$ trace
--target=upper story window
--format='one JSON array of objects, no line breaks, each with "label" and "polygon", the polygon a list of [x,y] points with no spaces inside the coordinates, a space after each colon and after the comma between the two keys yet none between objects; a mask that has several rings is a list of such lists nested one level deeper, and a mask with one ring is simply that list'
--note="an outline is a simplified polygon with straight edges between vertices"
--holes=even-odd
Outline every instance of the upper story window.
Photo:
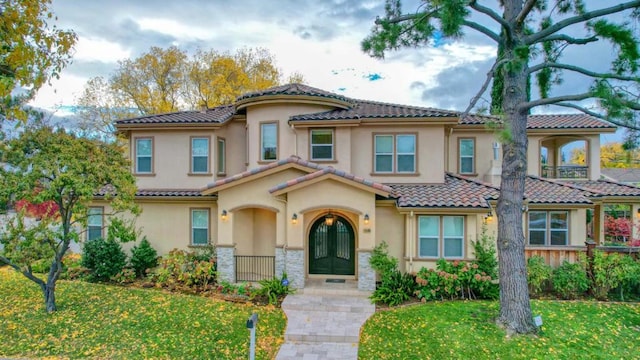
[{"label": "upper story window", "polygon": [[217,174],[222,175],[226,174],[226,140],[223,138],[218,138],[217,141]]},{"label": "upper story window", "polygon": [[311,159],[314,160],[326,161],[329,160],[334,160],[334,135],[333,130],[329,129],[318,129],[314,130],[311,130]]},{"label": "upper story window", "polygon": [[261,152],[260,161],[272,161],[277,160],[278,131],[278,123],[261,123]]},{"label": "upper story window", "polygon": [[104,212],[102,207],[91,207],[88,209],[87,228],[87,241],[103,238],[103,212]]},{"label": "upper story window", "polygon": [[153,173],[153,138],[135,138],[135,167],[136,173],[141,174],[149,174]]},{"label": "upper story window", "polygon": [[205,137],[202,138],[198,137],[192,137],[191,140],[191,172],[200,174],[209,172],[209,138]]},{"label": "upper story window", "polygon": [[568,245],[568,211],[530,211],[528,214],[528,235],[529,245]]},{"label": "upper story window", "polygon": [[418,216],[418,235],[419,239],[418,248],[418,253],[419,257],[452,259],[464,257],[464,216]]},{"label": "upper story window", "polygon": [[202,245],[207,245],[209,242],[209,209],[191,209],[191,245],[201,246]]},{"label": "upper story window", "polygon": [[374,168],[374,172],[379,173],[416,173],[416,136],[412,134],[397,134],[395,135],[375,135],[375,142],[374,147],[375,151]]},{"label": "upper story window", "polygon": [[463,174],[475,174],[475,139],[471,138],[460,138],[459,141],[459,166],[458,173]]}]

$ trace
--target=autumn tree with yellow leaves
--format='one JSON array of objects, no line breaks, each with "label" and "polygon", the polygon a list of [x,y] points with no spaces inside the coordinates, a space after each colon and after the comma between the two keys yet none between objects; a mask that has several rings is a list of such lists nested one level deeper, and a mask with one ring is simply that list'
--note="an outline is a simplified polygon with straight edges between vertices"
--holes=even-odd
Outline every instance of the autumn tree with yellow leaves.
[{"label": "autumn tree with yellow leaves", "polygon": [[[232,103],[238,96],[246,92],[264,89],[281,84],[284,78],[276,63],[275,57],[266,49],[243,48],[233,53],[223,53],[213,50],[199,50],[191,56],[185,51],[173,46],[166,49],[153,47],[146,53],[135,59],[122,60],[110,78],[95,77],[89,80],[77,102],[82,129],[103,136],[113,134],[113,121],[126,117],[196,109],[205,106],[209,108],[224,104]],[[296,72],[287,78],[285,82],[304,82],[304,78]]]},{"label": "autumn tree with yellow leaves", "polygon": [[23,108],[24,103],[32,99],[38,89],[51,79],[58,77],[62,69],[70,62],[72,48],[76,41],[76,35],[72,31],[59,29],[54,23],[56,18],[50,8],[50,0],[2,0],[0,4],[0,118],[26,118],[26,113]]}]

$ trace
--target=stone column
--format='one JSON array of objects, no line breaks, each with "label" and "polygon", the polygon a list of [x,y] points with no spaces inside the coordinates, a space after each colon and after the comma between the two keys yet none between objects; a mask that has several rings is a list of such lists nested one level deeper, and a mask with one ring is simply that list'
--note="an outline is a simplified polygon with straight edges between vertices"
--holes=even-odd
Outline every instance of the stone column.
[{"label": "stone column", "polygon": [[217,268],[219,279],[231,283],[235,283],[235,256],[234,258],[235,250],[235,245],[226,246],[222,245],[217,245],[216,248],[217,264]]},{"label": "stone column", "polygon": [[282,246],[277,246],[275,249],[275,275],[277,278],[281,278],[283,273],[284,271],[285,273],[285,254],[284,250]]},{"label": "stone column", "polygon": [[301,289],[305,287],[305,278],[304,255],[304,249],[288,248],[285,253],[285,270],[287,274],[291,287]]},{"label": "stone column", "polygon": [[375,283],[376,275],[369,262],[370,257],[372,252],[369,250],[358,250],[358,289],[366,291],[375,291]]}]

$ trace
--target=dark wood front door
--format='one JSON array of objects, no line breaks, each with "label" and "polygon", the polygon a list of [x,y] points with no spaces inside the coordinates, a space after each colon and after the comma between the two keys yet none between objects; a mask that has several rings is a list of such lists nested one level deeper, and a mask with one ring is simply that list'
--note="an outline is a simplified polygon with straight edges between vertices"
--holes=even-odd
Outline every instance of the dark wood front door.
[{"label": "dark wood front door", "polygon": [[343,217],[336,216],[332,225],[327,225],[323,217],[317,220],[313,225],[310,232],[309,247],[309,274],[316,274],[343,275],[355,275],[355,240],[353,228]]}]

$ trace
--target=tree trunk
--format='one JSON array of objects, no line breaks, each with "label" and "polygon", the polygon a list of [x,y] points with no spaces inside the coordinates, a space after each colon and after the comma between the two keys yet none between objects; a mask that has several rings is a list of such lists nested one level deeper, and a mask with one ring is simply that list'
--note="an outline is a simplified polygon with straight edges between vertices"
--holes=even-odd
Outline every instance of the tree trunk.
[{"label": "tree trunk", "polygon": [[55,301],[55,282],[51,283],[48,281],[43,290],[45,302],[46,312],[51,313],[57,311],[57,307]]},{"label": "tree trunk", "polygon": [[[523,232],[523,205],[524,189],[527,167],[527,137],[526,126],[528,110],[518,107],[527,100],[527,59],[520,58],[509,65],[504,73],[503,109],[505,116],[505,130],[509,132],[510,139],[503,145],[503,160],[500,193],[497,207],[498,221],[498,249],[500,292],[500,313],[497,323],[505,327],[508,335],[515,334],[535,333],[537,329],[533,321],[528,290],[525,254],[525,240]],[[524,30],[516,26],[512,31],[512,37],[505,40],[504,49],[507,59],[518,59],[517,49],[521,42]],[[522,1],[507,1],[505,5],[505,19],[512,22],[522,8]]]}]

